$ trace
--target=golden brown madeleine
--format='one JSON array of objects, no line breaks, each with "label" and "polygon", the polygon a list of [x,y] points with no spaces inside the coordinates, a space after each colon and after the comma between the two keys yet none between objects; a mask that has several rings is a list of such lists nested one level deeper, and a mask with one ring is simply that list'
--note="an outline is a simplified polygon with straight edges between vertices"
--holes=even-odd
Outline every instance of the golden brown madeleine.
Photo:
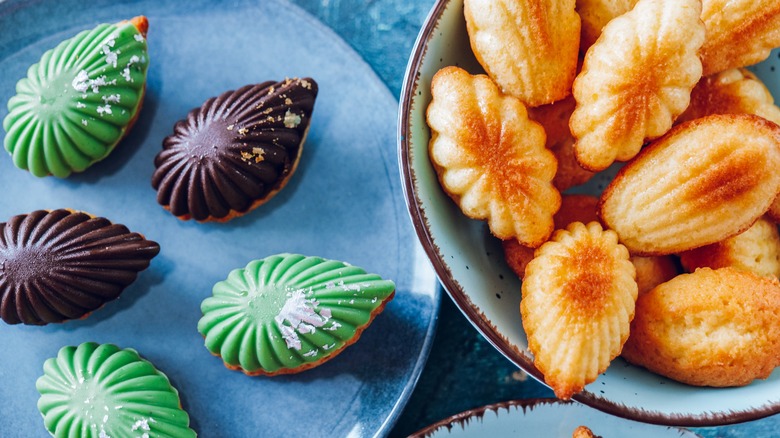
[{"label": "golden brown madeleine", "polygon": [[[581,195],[563,195],[560,209],[553,217],[555,229],[563,229],[573,222],[578,222],[587,223],[599,220],[597,215],[598,205],[598,198],[588,195]],[[534,258],[534,249],[522,245],[515,239],[501,241],[502,243],[506,261],[510,268],[517,274],[520,279],[524,278],[526,265]]]},{"label": "golden brown madeleine", "polygon": [[575,0],[464,0],[465,19],[472,49],[477,59],[491,78],[498,84],[505,93],[515,96],[530,107],[551,103],[569,95],[577,66],[580,32],[580,17],[575,11]]},{"label": "golden brown madeleine", "polygon": [[502,246],[506,263],[515,274],[522,280],[525,275],[525,269],[529,262],[533,259],[535,250],[536,249],[521,245],[516,239],[511,239],[507,240],[502,240]]},{"label": "golden brown madeleine", "polygon": [[579,163],[588,170],[599,171],[605,169],[615,161],[627,161],[638,153],[645,141],[659,137],[670,129],[673,121],[689,105],[690,91],[701,78],[701,63],[697,53],[704,40],[704,27],[699,17],[701,4],[699,0],[640,0],[631,11],[609,22],[598,41],[587,51],[582,71],[575,80],[572,92],[578,104],[570,120],[571,131],[576,139],[575,152]]},{"label": "golden brown madeleine", "polygon": [[677,253],[720,241],[745,230],[766,212],[780,190],[780,126],[754,115],[733,114],[729,115],[713,115],[679,125],[662,138],[647,147],[621,170],[602,194],[600,205],[600,216],[606,225],[617,232],[622,243],[635,255],[659,255]]},{"label": "golden brown madeleine", "polygon": [[780,223],[780,195],[774,201],[767,212],[767,217],[774,221],[776,223]]},{"label": "golden brown madeleine", "polygon": [[523,245],[535,247],[544,242],[553,231],[553,215],[560,207],[560,194],[551,183],[556,171],[556,161],[554,155],[544,147],[545,135],[543,128],[529,119],[525,106],[516,98],[502,94],[495,84],[485,75],[473,76],[458,67],[444,67],[432,79],[432,100],[427,110],[427,119],[431,132],[429,155],[443,188],[468,217],[487,220],[492,233],[500,239],[516,238]]},{"label": "golden brown madeleine", "polygon": [[701,17],[705,25],[707,33],[706,41],[701,50],[701,55],[705,76],[729,69],[751,65],[766,59],[773,48],[780,46],[780,0],[702,0],[702,12]]},{"label": "golden brown madeleine", "polygon": [[721,387],[745,385],[758,378],[766,378],[780,362],[780,284],[777,279],[757,275],[748,271],[731,268],[711,269],[702,267],[691,274],[683,274],[639,297],[636,306],[636,316],[631,325],[631,334],[623,349],[622,356],[628,361],[675,380],[692,385]]},{"label": "golden brown madeleine", "polygon": [[713,114],[754,114],[776,123],[780,124],[780,109],[774,104],[774,100],[771,94],[764,84],[753,74],[745,69],[732,69],[701,79],[691,93],[691,101],[689,106],[676,122],[680,123]]},{"label": "golden brown madeleine", "polygon": [[638,287],[638,293],[641,295],[651,290],[658,285],[670,280],[679,274],[678,268],[673,257],[668,255],[662,256],[651,256],[647,257],[637,256],[632,256],[631,260],[636,270],[636,279]]},{"label": "golden brown madeleine", "polygon": [[601,34],[603,28],[611,20],[629,11],[634,7],[638,0],[577,0],[576,8],[582,20],[582,26],[580,49],[583,53],[592,46]]},{"label": "golden brown madeleine", "polygon": [[574,97],[570,96],[562,100],[551,104],[529,109],[529,117],[543,126],[547,135],[546,147],[552,151],[558,162],[558,168],[553,183],[559,191],[564,191],[571,187],[585,183],[595,174],[584,169],[577,162],[573,147],[574,139],[569,128],[569,120],[575,107]]},{"label": "golden brown madeleine", "polygon": [[599,222],[591,222],[587,226],[575,221],[564,230],[556,231],[550,241],[540,247],[526,269],[526,275],[522,285],[521,315],[530,350],[534,356],[534,364],[542,373],[546,382],[560,399],[567,399],[579,392],[607,368],[612,359],[618,355],[629,334],[629,325],[633,317],[637,290],[634,267],[629,260],[629,254],[626,248],[618,243],[617,234],[610,230],[603,230]]},{"label": "golden brown madeleine", "polygon": [[701,267],[709,267],[715,269],[725,267],[732,267],[749,270],[760,275],[779,277],[780,273],[780,238],[776,224],[765,218],[760,218],[746,231],[717,243],[711,244],[681,253],[680,258],[685,271],[692,272]]},{"label": "golden brown madeleine", "polygon": [[579,426],[573,431],[572,438],[601,438],[593,433],[587,426],[582,425],[580,426]]}]

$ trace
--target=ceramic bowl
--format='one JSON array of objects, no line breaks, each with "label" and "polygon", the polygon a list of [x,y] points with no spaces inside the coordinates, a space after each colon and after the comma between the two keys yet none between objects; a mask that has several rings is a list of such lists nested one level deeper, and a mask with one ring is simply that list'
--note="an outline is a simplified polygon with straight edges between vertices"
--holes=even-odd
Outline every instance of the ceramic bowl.
[{"label": "ceramic bowl", "polygon": [[[420,33],[409,63],[402,92],[399,122],[399,157],[407,204],[417,233],[444,287],[457,305],[478,331],[507,358],[539,381],[543,381],[541,373],[534,367],[519,313],[520,282],[505,263],[500,242],[491,236],[485,223],[466,218],[442,190],[428,157],[429,130],[425,121],[425,111],[430,101],[430,81],[435,72],[444,66],[457,65],[473,73],[483,72],[470,50],[463,13],[463,0],[437,0]],[[631,365],[618,357],[598,379],[573,399],[617,416],[658,424],[696,426],[729,424],[759,418],[780,412],[780,369],[767,378],[744,387],[722,389],[694,387],[678,383]],[[775,51],[768,60],[753,68],[776,96],[780,96],[780,82],[773,72],[779,61]],[[575,191],[598,194],[610,180],[611,172],[605,172]]]},{"label": "ceramic bowl", "polygon": [[520,436],[569,438],[577,427],[585,426],[598,436],[617,436],[637,438],[696,438],[700,436],[687,430],[669,426],[657,426],[614,417],[576,402],[567,402],[554,399],[531,399],[504,402],[466,411],[435,423],[411,435],[410,438],[467,438]]}]

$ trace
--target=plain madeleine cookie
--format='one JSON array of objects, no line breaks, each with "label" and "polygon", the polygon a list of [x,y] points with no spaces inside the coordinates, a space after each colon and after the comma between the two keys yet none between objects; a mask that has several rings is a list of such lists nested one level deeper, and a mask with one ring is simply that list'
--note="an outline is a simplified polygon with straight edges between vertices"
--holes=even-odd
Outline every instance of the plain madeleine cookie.
[{"label": "plain madeleine cookie", "polygon": [[604,230],[596,221],[586,225],[575,221],[565,230],[557,230],[551,240],[540,247],[527,267],[522,287],[522,298],[520,306],[522,321],[528,340],[529,350],[534,354],[534,364],[544,376],[545,382],[554,390],[557,397],[567,399],[579,392],[609,366],[612,359],[618,355],[629,333],[629,325],[634,315],[634,305],[638,295],[634,267],[629,260],[629,254],[626,248],[618,243],[617,235],[612,230]]},{"label": "plain madeleine cookie", "polygon": [[773,48],[780,46],[780,0],[702,0],[702,19],[706,28],[707,38],[701,50],[701,56],[705,76],[725,70],[754,64],[767,58]]},{"label": "plain madeleine cookie", "polygon": [[780,126],[754,115],[734,114],[709,116],[679,125],[668,134],[647,147],[620,171],[602,194],[600,206],[600,216],[606,225],[617,232],[623,244],[635,255],[660,255],[680,252],[717,242],[744,231],[766,212],[780,190]]},{"label": "plain madeleine cookie", "polygon": [[514,97],[503,94],[486,75],[473,76],[458,67],[446,67],[434,75],[431,88],[432,100],[427,110],[427,121],[431,131],[429,155],[442,187],[468,217],[487,220],[491,232],[500,239],[514,238],[524,245],[535,247],[546,241],[553,230],[553,215],[560,206],[560,194],[552,184],[557,165],[554,155],[545,148],[545,134],[542,127],[529,119],[525,105]]},{"label": "plain madeleine cookie", "polygon": [[505,93],[511,94],[531,107],[551,103],[569,95],[577,66],[580,32],[580,17],[575,11],[575,0],[464,0],[464,11],[471,47],[477,59],[488,74]]},{"label": "plain madeleine cookie", "polygon": [[577,102],[571,96],[551,104],[528,109],[530,118],[543,126],[547,135],[546,146],[555,156],[558,162],[558,168],[552,184],[562,192],[574,186],[583,184],[591,179],[594,173],[581,167],[577,161],[573,145],[575,141],[569,127],[569,120]]},{"label": "plain madeleine cookie", "polygon": [[622,356],[628,361],[675,380],[692,385],[721,387],[746,385],[756,379],[767,378],[780,361],[780,282],[741,269],[725,268],[716,270],[701,268],[690,274],[683,274],[639,297],[636,306],[636,315],[631,325],[631,334],[623,349]]},{"label": "plain madeleine cookie", "polygon": [[760,116],[775,123],[780,124],[780,109],[774,103],[773,97],[762,81],[747,69],[731,69],[714,75],[702,78],[691,93],[691,101],[689,106],[683,114],[677,119],[677,124],[714,114],[752,114]]},{"label": "plain madeleine cookie", "polygon": [[[563,195],[560,209],[554,216],[555,229],[563,229],[573,222],[578,222],[587,223],[598,220],[597,212],[598,198],[588,195]],[[526,265],[534,258],[534,249],[520,244],[516,239],[502,240],[502,245],[506,261],[510,268],[517,274],[520,279],[524,278]]]},{"label": "plain madeleine cookie", "polygon": [[699,17],[701,6],[700,0],[640,0],[631,11],[609,22],[598,40],[587,52],[581,72],[575,80],[572,91],[578,104],[570,120],[571,130],[576,139],[575,150],[577,159],[584,168],[595,171],[606,169],[615,161],[627,161],[638,153],[645,141],[660,137],[670,129],[674,120],[689,105],[690,91],[701,78],[701,63],[697,53],[704,40],[704,26]]},{"label": "plain madeleine cookie", "polygon": [[668,255],[661,256],[650,256],[646,257],[638,256],[632,256],[631,261],[636,270],[636,279],[638,287],[638,291],[640,295],[649,291],[660,284],[670,280],[679,274],[678,266],[673,257]]},{"label": "plain madeleine cookie", "polygon": [[638,0],[577,0],[577,9],[582,21],[581,52],[586,52],[588,48],[592,46],[601,34],[603,28],[613,19],[629,11],[634,7]]},{"label": "plain madeleine cookie", "polygon": [[771,205],[767,212],[767,216],[776,223],[780,223],[780,196],[778,196]]},{"label": "plain madeleine cookie", "polygon": [[742,233],[719,242],[681,253],[680,258],[683,266],[688,272],[692,272],[701,267],[709,267],[715,269],[729,266],[749,270],[760,275],[772,276],[776,277],[780,276],[780,238],[776,224],[765,218],[760,218],[752,226]]}]

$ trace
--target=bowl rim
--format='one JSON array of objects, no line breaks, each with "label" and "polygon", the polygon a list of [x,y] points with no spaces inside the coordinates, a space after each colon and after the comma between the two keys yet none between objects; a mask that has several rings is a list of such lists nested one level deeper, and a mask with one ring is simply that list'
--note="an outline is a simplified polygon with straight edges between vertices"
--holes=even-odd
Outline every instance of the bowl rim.
[{"label": "bowl rim", "polygon": [[[473,327],[496,349],[509,360],[536,380],[547,386],[541,373],[534,365],[532,360],[521,352],[498,332],[496,328],[470,300],[460,284],[455,280],[431,234],[421,199],[417,189],[415,172],[411,165],[410,140],[412,103],[420,83],[421,68],[427,53],[427,44],[434,35],[443,12],[449,6],[450,0],[436,0],[424,22],[414,44],[406,69],[400,95],[397,131],[398,161],[404,197],[414,230],[444,289]],[[737,411],[728,410],[698,414],[671,414],[631,407],[601,397],[586,389],[572,396],[573,400],[610,414],[627,419],[660,425],[690,427],[719,426],[755,420],[780,413],[780,402],[766,404],[755,408]]]},{"label": "bowl rim", "polygon": [[[547,405],[554,406],[564,406],[576,404],[576,402],[569,400],[562,400],[554,398],[531,398],[527,399],[518,399],[495,403],[466,410],[443,419],[432,424],[410,435],[409,438],[422,438],[429,437],[444,428],[452,429],[455,425],[459,425],[464,428],[475,418],[481,418],[488,412],[494,412],[497,416],[502,409],[510,413],[510,408],[522,409],[524,414],[538,407]],[[675,426],[666,426],[672,429],[677,429],[681,438],[689,438],[700,437],[695,432]]]}]

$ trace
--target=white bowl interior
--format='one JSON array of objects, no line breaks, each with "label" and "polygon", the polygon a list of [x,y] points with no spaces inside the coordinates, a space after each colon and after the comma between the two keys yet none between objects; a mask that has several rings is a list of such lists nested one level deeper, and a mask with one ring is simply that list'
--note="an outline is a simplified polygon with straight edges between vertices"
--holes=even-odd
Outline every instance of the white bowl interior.
[{"label": "white bowl interior", "polygon": [[[429,130],[425,121],[425,112],[430,99],[430,81],[436,71],[445,66],[457,65],[473,73],[484,73],[471,52],[465,27],[462,0],[437,1],[420,35],[407,71],[399,125],[401,165],[410,212],[418,234],[446,290],[475,327],[510,360],[541,381],[541,374],[533,366],[519,312],[520,281],[505,263],[500,242],[491,236],[485,223],[468,219],[442,190],[428,158]],[[749,420],[780,412],[780,371],[776,370],[769,378],[744,387],[719,389],[694,387],[675,382],[629,364],[618,357],[598,379],[574,399],[619,416],[660,424],[693,426],[725,424]],[[773,52],[769,59],[753,69],[775,95],[780,97],[780,79],[773,71],[778,65],[778,52]],[[569,190],[573,193],[599,194],[608,183],[616,169],[612,168],[583,186]]]}]

